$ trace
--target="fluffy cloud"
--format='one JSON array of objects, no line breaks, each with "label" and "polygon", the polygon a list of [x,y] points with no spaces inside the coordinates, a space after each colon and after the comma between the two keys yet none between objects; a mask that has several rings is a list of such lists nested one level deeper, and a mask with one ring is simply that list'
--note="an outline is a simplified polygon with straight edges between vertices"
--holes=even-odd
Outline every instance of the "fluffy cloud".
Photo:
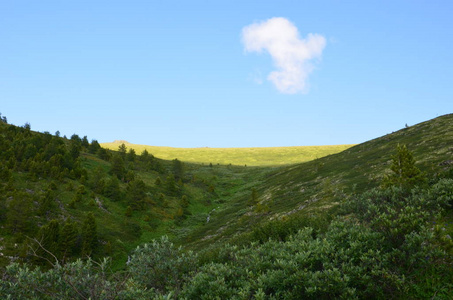
[{"label": "fluffy cloud", "polygon": [[242,41],[247,52],[259,52],[266,51],[271,55],[277,69],[269,74],[268,78],[276,87],[280,92],[290,94],[307,91],[307,80],[308,76],[313,69],[312,59],[320,58],[326,43],[324,36],[309,33],[305,39],[301,39],[297,28],[288,20],[284,18],[272,18],[262,22],[252,24],[243,28],[242,33]]}]

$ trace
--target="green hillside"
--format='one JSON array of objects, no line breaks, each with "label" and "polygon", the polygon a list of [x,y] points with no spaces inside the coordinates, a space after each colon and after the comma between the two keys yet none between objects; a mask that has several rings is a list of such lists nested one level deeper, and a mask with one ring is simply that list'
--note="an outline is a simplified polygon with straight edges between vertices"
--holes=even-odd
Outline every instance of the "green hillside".
[{"label": "green hillside", "polygon": [[266,208],[262,213],[247,205],[251,192],[240,194],[235,194],[225,207],[212,214],[210,223],[193,235],[192,239],[198,244],[205,246],[216,240],[228,239],[240,232],[249,230],[266,221],[290,217],[303,218],[318,215],[324,216],[332,210],[348,195],[365,191],[378,186],[384,175],[390,172],[391,158],[398,144],[404,144],[413,152],[419,168],[426,172],[432,177],[446,169],[451,169],[453,165],[453,113],[406,128],[379,138],[352,147],[342,152],[300,164],[277,169],[271,172],[263,172],[261,176],[254,177],[260,205]]},{"label": "green hillside", "polygon": [[[276,150],[257,158],[249,150],[238,165],[225,161],[197,163],[183,162],[184,156],[164,161],[154,152],[119,143],[114,151],[102,148],[98,142],[75,134],[68,139],[54,135],[32,131],[29,123],[19,128],[0,118],[0,264],[2,268],[0,279],[0,297],[19,299],[241,299],[424,298],[447,299],[453,294],[453,216],[453,113],[412,126],[336,153],[294,165],[276,166],[282,162],[289,163],[295,156],[279,158]],[[254,167],[251,159],[273,161],[272,166]],[[219,150],[219,157],[234,157],[228,150]],[[186,157],[208,157],[195,150]]]},{"label": "green hillside", "polygon": [[[47,241],[58,253],[57,258],[67,261],[88,255],[97,258],[107,255],[111,257],[115,265],[122,266],[131,250],[138,245],[163,235],[182,236],[188,229],[181,224],[190,217],[194,227],[204,223],[207,214],[216,206],[219,194],[230,193],[234,182],[245,182],[250,168],[232,166],[223,168],[219,173],[217,169],[208,166],[184,164],[177,160],[167,161],[155,157],[147,152],[135,153],[133,149],[124,148],[120,151],[109,151],[100,147],[95,139],[90,144],[86,136],[82,138],[75,134],[68,139],[52,135],[48,132],[40,133],[32,131],[29,124],[20,127],[0,122],[0,225],[0,236],[2,243],[0,254],[0,265],[7,265],[11,260],[32,261],[45,266],[45,259],[35,259],[32,249],[39,247],[37,242],[52,231],[56,240],[65,228],[72,231],[73,239],[59,246],[61,241]],[[96,222],[96,232],[88,232],[90,213]],[[98,242],[88,246],[89,238],[93,234]]]},{"label": "green hillside", "polygon": [[352,146],[352,145],[303,146],[283,147],[265,147],[243,148],[181,148],[165,147],[141,145],[128,143],[127,141],[115,141],[112,143],[102,143],[101,146],[108,149],[117,150],[120,145],[124,143],[128,148],[133,149],[139,154],[145,149],[157,157],[168,160],[178,159],[185,162],[196,163],[230,165],[228,164],[243,166],[243,165],[252,166],[277,166],[286,165],[304,162],[312,160],[332,154],[340,152]]}]

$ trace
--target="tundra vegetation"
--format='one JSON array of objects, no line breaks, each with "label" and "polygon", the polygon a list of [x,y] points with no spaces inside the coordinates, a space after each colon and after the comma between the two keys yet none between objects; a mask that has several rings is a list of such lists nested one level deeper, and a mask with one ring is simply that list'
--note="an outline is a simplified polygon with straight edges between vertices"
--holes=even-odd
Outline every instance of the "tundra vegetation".
[{"label": "tundra vegetation", "polygon": [[449,299],[453,293],[453,224],[453,115],[443,116],[350,148],[340,153],[289,166],[259,167],[229,164],[191,163],[179,158],[168,161],[157,158],[146,149],[140,152],[121,143],[115,151],[105,149],[96,141],[74,134],[69,138],[32,131],[29,123],[21,127],[11,125],[0,114],[0,297],[7,299],[287,299],[375,298]]},{"label": "tundra vegetation", "polygon": [[276,166],[287,165],[304,162],[312,160],[343,151],[354,145],[336,145],[314,146],[271,147],[255,147],[233,148],[211,148],[207,147],[195,148],[179,148],[133,144],[122,140],[118,140],[110,143],[102,143],[101,146],[108,149],[117,150],[120,145],[123,144],[139,153],[145,150],[162,159],[172,160],[177,158],[186,162],[203,164],[226,165],[230,164],[241,166]]}]

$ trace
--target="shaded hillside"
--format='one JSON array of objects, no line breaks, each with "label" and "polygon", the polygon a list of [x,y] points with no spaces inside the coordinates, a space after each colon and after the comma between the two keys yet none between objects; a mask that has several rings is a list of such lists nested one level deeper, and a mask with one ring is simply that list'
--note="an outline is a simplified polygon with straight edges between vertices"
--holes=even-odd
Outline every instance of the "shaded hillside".
[{"label": "shaded hillside", "polygon": [[259,224],[272,220],[310,217],[328,214],[340,202],[353,192],[357,193],[378,186],[383,176],[390,171],[391,157],[395,152],[397,144],[406,144],[409,150],[413,152],[418,167],[422,170],[427,172],[432,179],[437,173],[450,171],[453,166],[453,114],[448,114],[395,132],[350,148],[340,153],[327,156],[313,161],[278,169],[256,180],[257,184],[258,204],[250,207],[251,188],[247,193],[236,195],[223,210],[219,210],[212,214],[210,224],[194,233],[188,241],[194,242],[197,246],[206,245],[218,240],[228,239],[241,232],[249,232]]},{"label": "shaded hillside", "polygon": [[124,143],[127,147],[133,149],[138,153],[146,150],[158,157],[164,159],[171,160],[176,158],[185,162],[195,163],[214,164],[248,166],[280,166],[304,162],[312,160],[332,154],[340,152],[352,146],[352,145],[303,146],[285,147],[265,147],[243,148],[184,148],[162,147],[132,144],[125,141],[116,141],[112,143],[101,143],[102,146],[109,149],[116,150],[118,146]]},{"label": "shaded hillside", "polygon": [[0,125],[0,265],[8,264],[12,259],[47,265],[45,254],[43,259],[38,259],[33,251],[39,251],[39,243],[55,252],[59,260],[68,261],[89,255],[95,258],[111,256],[115,265],[119,265],[126,260],[129,253],[135,246],[165,234],[171,236],[184,236],[189,229],[203,224],[209,212],[219,204],[219,195],[228,195],[237,190],[235,184],[243,185],[249,173],[249,167],[214,167],[184,164],[178,160],[168,161],[159,159],[146,151],[138,153],[122,144],[115,152],[104,149],[93,139],[90,144],[86,136],[82,138],[75,134],[68,139],[48,132],[41,133],[32,131],[29,123],[21,127],[8,124],[2,119]]}]

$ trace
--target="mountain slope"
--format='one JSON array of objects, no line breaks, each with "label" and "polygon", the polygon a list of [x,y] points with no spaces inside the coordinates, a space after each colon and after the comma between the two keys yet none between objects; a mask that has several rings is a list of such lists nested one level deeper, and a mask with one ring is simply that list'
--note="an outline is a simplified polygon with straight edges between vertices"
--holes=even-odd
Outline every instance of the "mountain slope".
[{"label": "mountain slope", "polygon": [[[30,261],[46,265],[45,259],[37,259],[31,249],[35,251],[41,241],[43,246],[52,248],[58,258],[65,261],[89,255],[95,258],[111,256],[115,265],[122,265],[133,248],[140,244],[163,235],[182,235],[192,226],[198,226],[217,203],[218,195],[233,193],[235,188],[229,182],[243,183],[248,175],[250,168],[229,166],[225,167],[184,164],[177,160],[171,161],[162,160],[145,151],[139,154],[125,147],[114,151],[106,151],[94,139],[90,144],[86,136],[82,138],[75,134],[69,139],[45,133],[31,131],[29,123],[22,127],[14,126],[0,119],[0,265],[6,265],[12,260]],[[181,225],[190,216],[190,226]]]},{"label": "mountain slope", "polygon": [[[263,168],[211,165],[183,164],[179,161],[162,161],[145,152],[139,156],[122,146],[115,152],[110,152],[75,135],[70,140],[31,131],[30,126],[16,127],[0,123],[0,233],[2,264],[10,264],[0,272],[0,298],[77,299],[97,298],[120,299],[211,299],[262,299],[271,298],[300,299],[364,299],[373,298],[450,299],[453,291],[453,231],[451,209],[453,204],[452,115],[447,115],[397,132],[321,159],[288,167]],[[421,186],[392,184],[384,188],[373,189],[398,161],[389,161],[397,145],[404,143],[414,153],[429,182],[420,176]],[[75,260],[88,255],[96,259],[108,255],[112,260],[114,269],[122,271],[110,275],[108,259],[98,263],[90,259]],[[166,237],[152,239],[165,234],[185,247],[177,247]],[[408,170],[419,171],[409,158]],[[405,150],[407,159],[412,155]]]},{"label": "mountain slope", "polygon": [[270,173],[263,173],[261,178],[257,178],[255,187],[259,196],[259,207],[247,205],[251,196],[251,192],[238,195],[223,210],[219,210],[211,215],[210,222],[193,234],[186,242],[195,241],[196,247],[205,246],[216,241],[226,240],[242,232],[250,232],[253,228],[270,220],[283,219],[290,217],[301,218],[326,214],[353,192],[362,192],[373,187],[378,186],[384,174],[388,173],[392,157],[398,144],[406,144],[409,150],[413,152],[419,168],[433,176],[440,172],[453,168],[453,114],[448,114],[395,132],[350,148],[340,153],[327,156],[316,160],[278,169]]},{"label": "mountain slope", "polygon": [[[446,115],[352,147],[340,153],[292,166],[267,168],[213,165],[185,164],[183,170],[177,168],[178,162],[160,160],[145,152],[139,155],[127,148],[120,152],[110,152],[75,135],[69,139],[33,132],[29,129],[1,123],[0,128],[1,165],[0,202],[2,206],[0,234],[4,239],[3,258],[16,255],[27,257],[28,242],[26,236],[39,236],[41,228],[53,220],[60,220],[60,226],[64,226],[66,220],[72,220],[81,226],[90,212],[94,214],[102,247],[98,247],[95,254],[101,256],[108,252],[118,261],[126,259],[127,253],[137,245],[165,234],[173,238],[180,244],[197,248],[219,241],[229,240],[242,233],[249,232],[269,221],[291,219],[303,220],[315,217],[326,217],[344,199],[353,191],[360,192],[378,185],[382,177],[389,169],[391,157],[398,143],[406,144],[414,154],[420,168],[431,174],[451,168],[453,137],[453,115]],[[25,206],[27,210],[22,215],[30,215],[29,222],[21,222],[21,211],[14,210]],[[79,231],[78,245],[73,245],[80,251],[83,242],[82,235]],[[119,182],[115,188],[115,177]]]}]

